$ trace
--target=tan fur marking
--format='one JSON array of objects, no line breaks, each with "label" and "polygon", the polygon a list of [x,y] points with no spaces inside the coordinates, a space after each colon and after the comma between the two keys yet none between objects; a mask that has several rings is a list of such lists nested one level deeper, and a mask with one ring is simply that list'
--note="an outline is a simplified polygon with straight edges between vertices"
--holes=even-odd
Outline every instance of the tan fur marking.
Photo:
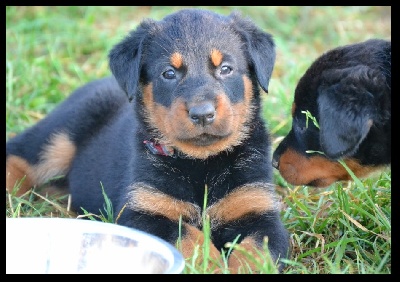
[{"label": "tan fur marking", "polygon": [[146,111],[146,117],[148,122],[154,127],[154,122],[155,124],[154,118],[155,115],[154,110],[154,103],[152,89],[152,85],[151,83],[145,86],[144,85],[143,96],[143,101],[144,107]]},{"label": "tan fur marking", "polygon": [[385,166],[378,166],[374,167],[370,166],[368,167],[360,165],[360,163],[353,159],[346,159],[345,162],[346,164],[349,168],[353,172],[358,176],[362,178],[368,176],[369,174],[374,172],[378,170],[384,169]]},{"label": "tan fur marking", "polygon": [[14,193],[14,186],[25,176],[24,180],[21,184],[19,189],[15,193],[16,196],[20,196],[29,190],[34,184],[32,180],[34,174],[31,166],[23,159],[17,156],[11,155],[6,160],[6,190],[10,193]]},{"label": "tan fur marking", "polygon": [[66,174],[70,168],[71,163],[76,153],[76,148],[72,141],[69,138],[68,134],[61,132],[52,135],[51,140],[41,153],[40,156],[40,160],[39,164],[34,166],[35,176],[35,180],[37,184],[41,184],[53,177]]},{"label": "tan fur marking", "polygon": [[181,54],[177,52],[175,52],[171,55],[170,60],[170,62],[173,67],[177,69],[179,69],[183,64],[183,59]]},{"label": "tan fur marking", "polygon": [[182,201],[172,197],[150,186],[143,183],[137,183],[132,186],[132,190],[129,194],[130,201],[127,206],[130,209],[154,215],[161,215],[173,221],[179,221],[181,214],[183,220],[197,225],[201,223],[201,214],[200,207],[189,202]]},{"label": "tan fur marking", "polygon": [[[193,257],[196,246],[198,247],[198,256],[196,259],[196,263],[198,264],[202,262],[204,258],[203,248],[204,240],[205,240],[203,232],[195,227],[188,224],[184,224],[185,234],[182,239],[179,249],[185,259],[189,259]],[[209,251],[210,249],[209,256],[214,262],[219,262],[222,266],[222,259],[218,250],[210,241]],[[213,264],[212,264],[211,262],[208,266],[209,272]],[[221,269],[216,269],[214,273],[217,273]]]},{"label": "tan fur marking", "polygon": [[214,66],[216,66],[216,67],[220,65],[222,61],[223,57],[223,55],[219,50],[215,49],[214,48],[211,52],[211,60]]},{"label": "tan fur marking", "polygon": [[216,117],[214,123],[205,130],[212,134],[216,134],[227,133],[227,137],[213,144],[206,146],[197,146],[188,142],[182,141],[182,139],[189,139],[204,133],[203,128],[196,127],[189,119],[187,113],[187,109],[184,102],[178,98],[172,105],[170,109],[158,104],[154,103],[152,89],[152,85],[150,84],[144,87],[143,101],[147,114],[147,120],[159,137],[161,143],[165,145],[172,146],[189,156],[196,158],[205,159],[210,156],[215,155],[223,151],[232,149],[232,147],[240,144],[249,135],[250,128],[244,124],[249,120],[254,110],[251,105],[251,101],[253,97],[252,86],[250,79],[243,75],[244,85],[244,101],[233,106],[225,94],[217,95],[216,102]]},{"label": "tan fur marking", "polygon": [[[307,158],[304,156],[291,149],[288,149],[281,155],[279,163],[279,170],[281,175],[290,183],[294,185],[306,185],[312,181],[316,181],[313,184],[317,187],[326,187],[337,181],[351,180],[351,176],[347,172],[343,166],[338,162],[331,161],[321,156],[312,156],[311,158]],[[353,172],[357,177],[362,178],[377,170],[384,168],[382,167],[367,167],[360,165],[357,161],[350,159],[344,160],[346,164]]]},{"label": "tan fur marking", "polygon": [[267,183],[255,182],[256,183],[247,184],[237,188],[222,199],[211,206],[207,209],[207,213],[210,217],[212,228],[216,228],[220,224],[236,220],[242,218],[242,217],[251,213],[258,214],[262,214],[269,211],[275,211],[279,209],[275,195],[271,190],[273,191],[274,187]]},{"label": "tan fur marking", "polygon": [[[254,238],[248,236],[239,244],[239,248],[244,250],[243,251],[239,250],[233,250],[228,260],[228,266],[231,274],[247,273],[249,266],[252,271],[257,271],[257,264],[253,260],[258,260],[258,265],[262,265],[263,260],[264,259],[260,257],[259,252],[263,253],[262,247],[259,247]],[[249,259],[248,257],[249,256],[253,259]]]}]

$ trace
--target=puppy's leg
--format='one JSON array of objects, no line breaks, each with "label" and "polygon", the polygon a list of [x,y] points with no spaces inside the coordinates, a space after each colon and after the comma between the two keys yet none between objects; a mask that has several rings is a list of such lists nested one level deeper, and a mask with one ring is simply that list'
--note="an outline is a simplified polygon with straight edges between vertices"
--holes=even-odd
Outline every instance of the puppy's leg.
[{"label": "puppy's leg", "polygon": [[[196,266],[201,264],[207,255],[210,259],[208,266],[208,271],[220,271],[214,267],[216,263],[218,267],[222,263],[219,251],[210,240],[208,254],[204,253],[203,248],[206,241],[204,234],[199,228],[201,225],[201,211],[200,207],[193,203],[180,200],[169,195],[164,192],[142,182],[138,182],[131,186],[130,191],[127,196],[121,195],[120,203],[117,210],[122,210],[118,220],[118,224],[137,228],[160,237],[174,245],[177,244],[178,248],[186,259],[194,258]],[[179,234],[179,222],[182,221],[182,234]],[[177,240],[181,237],[181,241]],[[199,255],[196,257],[192,256]]]},{"label": "puppy's leg", "polygon": [[6,191],[7,191],[16,195],[19,196],[25,193],[33,186],[34,180],[33,181],[34,175],[31,166],[26,160],[20,157],[13,155],[6,157]]},{"label": "puppy's leg", "polygon": [[[196,265],[200,265],[204,261],[206,254],[209,258],[208,262],[207,271],[212,271],[213,269],[215,274],[220,272],[220,266],[222,266],[222,260],[220,252],[214,245],[210,240],[208,250],[205,247],[205,238],[204,233],[195,227],[188,224],[184,224],[184,236],[183,234],[180,250],[186,260],[193,258],[197,250],[197,255],[195,263]],[[203,253],[206,251],[208,254]]]},{"label": "puppy's leg", "polygon": [[[76,148],[67,133],[59,132],[54,132],[47,140],[43,141],[44,137],[39,134],[33,135],[29,131],[8,143],[6,149],[7,154],[6,159],[6,190],[19,196],[27,192],[32,186],[44,184],[49,179],[56,176],[66,174],[74,157],[76,152]],[[25,145],[23,140],[26,140],[27,144]],[[19,189],[16,191],[13,189]]]},{"label": "puppy's leg", "polygon": [[[229,258],[228,262],[230,273],[237,274],[243,271],[245,272],[247,267],[254,271],[260,268],[261,265],[263,265],[266,258],[265,251],[260,244],[259,239],[252,236],[248,236],[241,241],[232,252]],[[280,263],[278,263],[278,269],[281,270],[283,265]]]},{"label": "puppy's leg", "polygon": [[[32,127],[11,139],[6,144],[6,190],[20,196],[33,186],[44,184],[49,179],[59,176],[65,176],[69,170],[79,145],[96,134],[118,111],[121,106],[127,102],[125,95],[119,87],[114,78],[105,78],[88,84],[78,89],[73,93],[51,113]],[[13,190],[21,184],[18,191]]]},{"label": "puppy's leg", "polygon": [[[250,252],[250,256],[254,256],[253,260],[249,260],[244,253],[234,250],[231,254],[228,263],[231,272],[238,273],[241,269],[245,270],[246,264],[254,271],[258,271],[257,260],[261,262],[265,254],[263,247],[265,237],[268,237],[268,248],[274,262],[278,262],[280,258],[286,258],[289,250],[289,236],[280,219],[279,204],[273,185],[261,182],[254,182],[238,187],[223,198],[208,208],[207,211],[211,219],[213,233],[214,243],[217,247],[225,247],[226,243],[234,241],[239,234],[240,236],[238,242],[240,248]],[[279,271],[283,270],[283,264],[279,263]]]}]

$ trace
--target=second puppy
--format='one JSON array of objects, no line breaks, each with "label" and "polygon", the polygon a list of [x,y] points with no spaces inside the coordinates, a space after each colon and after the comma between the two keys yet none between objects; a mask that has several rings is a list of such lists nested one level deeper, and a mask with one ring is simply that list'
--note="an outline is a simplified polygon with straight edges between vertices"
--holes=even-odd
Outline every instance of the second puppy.
[{"label": "second puppy", "polygon": [[[300,80],[296,88],[292,110],[292,127],[289,133],[278,146],[273,155],[273,165],[287,182],[294,185],[306,185],[318,187],[325,187],[337,181],[350,180],[350,176],[338,160],[343,160],[357,177],[364,177],[372,172],[391,164],[391,42],[378,39],[372,39],[360,43],[339,47],[324,54],[313,63]],[[306,116],[307,112],[316,118],[318,127]]]}]

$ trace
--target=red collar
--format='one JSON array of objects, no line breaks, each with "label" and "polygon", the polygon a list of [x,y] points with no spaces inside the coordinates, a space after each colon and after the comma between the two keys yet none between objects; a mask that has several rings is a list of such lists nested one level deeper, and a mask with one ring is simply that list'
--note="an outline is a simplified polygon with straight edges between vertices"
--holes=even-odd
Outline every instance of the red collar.
[{"label": "red collar", "polygon": [[153,140],[144,140],[143,142],[150,151],[152,153],[158,155],[174,157],[176,157],[175,151],[173,147],[167,146],[159,143]]}]

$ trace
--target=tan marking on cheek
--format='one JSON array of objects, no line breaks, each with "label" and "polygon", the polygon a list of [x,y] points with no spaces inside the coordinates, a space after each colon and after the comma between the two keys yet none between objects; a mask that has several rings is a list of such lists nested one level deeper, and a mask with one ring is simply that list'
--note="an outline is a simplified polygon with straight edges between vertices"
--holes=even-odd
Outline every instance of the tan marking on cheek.
[{"label": "tan marking on cheek", "polygon": [[[6,190],[10,193],[15,193],[16,196],[20,196],[29,190],[34,184],[32,179],[34,174],[32,169],[28,162],[21,158],[17,156],[12,155],[6,158]],[[17,189],[16,184],[20,182],[23,177],[25,177],[24,181],[21,184],[18,190],[14,192],[14,188]]]},{"label": "tan marking on cheek", "polygon": [[253,90],[253,86],[251,81],[250,78],[244,75],[242,78],[243,78],[244,84],[244,91],[245,103],[249,105],[251,103],[251,99],[252,101],[254,95]]},{"label": "tan marking on cheek", "polygon": [[154,115],[150,118],[153,120],[153,125],[161,135],[158,137],[163,140],[161,142],[167,145],[170,145],[170,141],[169,136],[171,136],[172,132],[171,132],[175,125],[177,124],[174,124],[175,120],[167,118],[170,116],[171,111],[163,106],[156,104],[154,104],[153,108],[154,110],[152,114]]},{"label": "tan marking on cheek", "polygon": [[164,193],[150,186],[143,183],[137,183],[132,186],[132,191],[129,192],[129,200],[127,207],[133,210],[153,215],[160,215],[178,223],[181,215],[184,221],[199,225],[201,221],[201,214],[200,207],[192,203],[179,200]]},{"label": "tan marking on cheek", "polygon": [[215,108],[216,110],[216,116],[215,120],[213,124],[214,125],[218,127],[224,127],[224,128],[220,128],[220,130],[225,130],[223,129],[226,128],[231,128],[233,121],[234,117],[233,108],[229,99],[224,93],[223,93],[216,96]]},{"label": "tan marking on cheek", "polygon": [[[351,180],[351,177],[339,162],[331,161],[321,156],[314,156],[307,158],[304,156],[291,149],[287,149],[280,157],[279,168],[280,173],[284,179],[293,185],[306,185],[315,180],[314,187],[326,187],[337,181],[342,181]],[[381,168],[375,167],[369,167],[361,166],[358,162],[348,159],[344,161],[357,177],[363,177]]]},{"label": "tan marking on cheek", "polygon": [[346,159],[344,161],[349,168],[357,177],[361,178],[365,177],[374,172],[380,170],[382,170],[386,167],[384,166],[363,166],[357,161],[353,159]]},{"label": "tan marking on cheek", "polygon": [[345,172],[344,168],[338,163],[331,162],[322,157],[318,156],[314,156],[311,160],[291,149],[287,149],[280,157],[279,164],[279,170],[281,174],[285,179],[285,180],[294,185],[305,185],[316,179],[324,179],[328,182],[333,183],[334,181],[331,176],[336,175],[336,176],[341,175]]},{"label": "tan marking on cheek", "polygon": [[253,98],[252,84],[249,78],[243,75],[244,87],[244,101],[233,105],[232,106],[234,114],[232,127],[234,133],[232,138],[236,139],[236,142],[232,142],[236,145],[241,143],[247,137],[250,132],[250,128],[246,124],[247,121],[251,119],[253,114],[254,110],[253,106],[251,102]]},{"label": "tan marking on cheek", "polygon": [[216,67],[220,65],[223,59],[223,55],[219,50],[215,49],[214,48],[211,52],[211,60],[214,66]]},{"label": "tan marking on cheek", "polygon": [[262,214],[271,211],[276,211],[279,209],[278,202],[274,193],[274,186],[270,184],[261,182],[254,182],[256,183],[247,184],[237,188],[219,201],[207,208],[207,213],[210,217],[212,228],[216,228],[218,225],[243,218],[245,216],[251,214]]},{"label": "tan marking on cheek", "polygon": [[[251,103],[253,96],[252,86],[251,82],[249,78],[245,76],[243,76],[244,86],[244,101],[233,105],[234,110],[235,114],[234,118],[235,118],[234,122],[236,125],[236,129],[237,127],[239,132],[241,127],[242,128],[246,121],[249,120],[253,113],[254,109]],[[248,129],[243,130],[248,132]]]},{"label": "tan marking on cheek", "polygon": [[177,69],[179,69],[183,64],[183,58],[181,54],[177,52],[175,52],[171,55],[170,60],[170,62],[173,67]]},{"label": "tan marking on cheek", "polygon": [[[222,151],[231,149],[235,146],[240,145],[248,136],[250,132],[250,128],[246,124],[252,117],[254,110],[252,103],[253,95],[254,97],[253,89],[251,81],[246,75],[242,77],[244,84],[244,101],[236,104],[232,104],[229,100],[226,95],[222,95],[218,96],[219,99],[217,103],[217,123],[220,112],[224,114],[224,119],[230,118],[229,122],[224,120],[224,127],[228,126],[232,132],[230,136],[222,141],[212,145],[208,149],[211,153],[207,156],[217,154]],[[221,131],[227,129],[220,128]]]},{"label": "tan marking on cheek", "polygon": [[165,109],[167,108],[161,106],[157,107],[157,110],[160,114],[160,120],[163,119],[169,121],[165,123],[164,135],[176,145],[178,135],[179,137],[178,139],[186,138],[190,138],[197,133],[196,126],[190,120],[188,114],[188,110],[183,99],[177,98],[172,104],[170,109]]},{"label": "tan marking on cheek", "polygon": [[[155,134],[160,134],[162,135],[165,130],[164,127],[163,116],[165,113],[167,111],[160,107],[157,110],[153,98],[152,84],[151,84],[144,86],[143,93],[143,101],[144,109],[146,113],[145,116],[146,120],[152,128],[156,131]],[[162,136],[158,136],[159,140]]]},{"label": "tan marking on cheek", "polygon": [[75,156],[76,152],[76,148],[72,141],[69,138],[68,134],[60,132],[60,133],[53,134],[49,143],[40,154],[40,160],[38,164],[34,166],[35,176],[35,181],[38,183],[43,183],[49,179],[56,176],[66,174],[70,168],[72,161]]},{"label": "tan marking on cheek", "polygon": [[147,84],[149,85],[144,86],[143,91],[143,102],[147,115],[149,118],[153,116],[154,116],[154,105],[152,89],[152,84]]},{"label": "tan marking on cheek", "polygon": [[154,132],[157,140],[165,145],[176,146],[174,143],[174,136],[181,130],[187,132],[194,129],[193,124],[188,122],[187,116],[187,112],[183,102],[178,99],[172,104],[171,109],[165,107],[154,102],[153,98],[152,85],[150,84],[144,87],[143,96],[143,102],[146,113],[146,120]]},{"label": "tan marking on cheek", "polygon": [[296,104],[294,102],[292,103],[291,112],[291,113],[293,117],[295,112],[296,106]]}]

